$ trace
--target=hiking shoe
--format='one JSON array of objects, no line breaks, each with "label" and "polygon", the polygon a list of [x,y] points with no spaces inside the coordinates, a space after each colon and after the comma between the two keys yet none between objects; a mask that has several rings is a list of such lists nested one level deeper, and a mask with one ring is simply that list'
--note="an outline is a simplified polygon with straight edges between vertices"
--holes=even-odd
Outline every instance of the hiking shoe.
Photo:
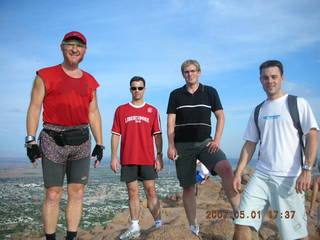
[{"label": "hiking shoe", "polygon": [[120,240],[127,240],[139,237],[140,235],[140,230],[134,230],[131,225],[124,233],[120,235]]},{"label": "hiking shoe", "polygon": [[189,230],[193,232],[196,236],[199,236],[199,225],[190,225],[189,228]]}]

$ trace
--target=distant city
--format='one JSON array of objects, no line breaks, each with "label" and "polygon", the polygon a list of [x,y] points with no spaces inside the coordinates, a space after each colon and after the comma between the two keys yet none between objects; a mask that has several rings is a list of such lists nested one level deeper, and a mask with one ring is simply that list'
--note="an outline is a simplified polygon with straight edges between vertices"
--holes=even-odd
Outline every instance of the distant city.
[{"label": "distant city", "polygon": [[[44,196],[44,189],[41,170],[41,165],[36,170],[29,164],[27,159],[0,159],[0,239],[18,239],[14,236],[28,235],[30,234],[41,235],[43,232],[43,227],[41,219],[41,206]],[[120,182],[120,174],[113,173],[106,162],[96,169],[91,169],[90,176],[84,199],[84,209],[80,227],[85,230],[89,230],[96,226],[104,226],[118,213],[122,210],[128,207],[127,202],[127,191],[124,183]],[[159,178],[157,182],[157,190],[159,198],[162,199],[166,196],[179,191],[179,185],[175,173],[175,168],[172,163],[166,162],[166,166],[164,170],[159,173]],[[61,211],[57,233],[65,231],[65,224],[64,211],[66,203],[66,194],[63,194],[61,204]],[[144,198],[144,193],[141,187],[140,196]]]},{"label": "distant city", "polygon": [[[32,234],[39,235],[43,234],[43,227],[41,217],[41,206],[44,196],[44,187],[42,178],[41,163],[37,169],[32,167],[27,158],[0,158],[0,239],[18,239],[17,236]],[[91,169],[90,176],[84,199],[84,205],[83,216],[79,227],[85,230],[89,230],[97,226],[104,226],[118,213],[128,207],[127,200],[127,191],[124,183],[120,182],[120,173],[114,174],[109,167],[109,162],[104,159],[100,167]],[[164,161],[165,165],[164,170],[159,173],[159,178],[156,183],[158,196],[162,199],[169,195],[181,190],[175,172],[175,166],[173,162],[166,159]],[[66,194],[63,194],[61,204],[61,212],[57,232],[61,233],[65,231],[65,222],[64,211],[66,203]],[[238,159],[229,159],[233,167],[235,167]],[[254,158],[250,163],[251,167],[255,165],[256,161]],[[140,196],[144,198],[144,193],[141,187]],[[66,191],[66,183],[64,186]]]}]

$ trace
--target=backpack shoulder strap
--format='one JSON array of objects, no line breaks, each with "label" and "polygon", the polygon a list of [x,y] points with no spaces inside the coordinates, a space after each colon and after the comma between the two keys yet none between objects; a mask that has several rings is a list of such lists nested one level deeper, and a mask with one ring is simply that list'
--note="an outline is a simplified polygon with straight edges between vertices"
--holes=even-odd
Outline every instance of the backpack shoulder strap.
[{"label": "backpack shoulder strap", "polygon": [[304,147],[305,149],[304,145],[302,137],[303,137],[303,133],[300,121],[299,113],[297,103],[297,96],[292,95],[288,95],[287,102],[288,100],[288,106],[289,112],[293,122],[295,128],[297,129],[299,137],[299,141],[301,146],[301,162],[303,166],[303,161]]},{"label": "backpack shoulder strap", "polygon": [[297,96],[292,95],[288,95],[287,102],[288,100],[288,106],[289,112],[293,122],[295,128],[300,132],[300,129],[302,133],[302,131],[300,122],[298,109],[297,102]]},{"label": "backpack shoulder strap", "polygon": [[258,105],[255,107],[254,114],[254,121],[258,132],[259,140],[260,138],[260,131],[258,123],[258,120],[261,107],[264,102],[264,101],[262,102]]}]

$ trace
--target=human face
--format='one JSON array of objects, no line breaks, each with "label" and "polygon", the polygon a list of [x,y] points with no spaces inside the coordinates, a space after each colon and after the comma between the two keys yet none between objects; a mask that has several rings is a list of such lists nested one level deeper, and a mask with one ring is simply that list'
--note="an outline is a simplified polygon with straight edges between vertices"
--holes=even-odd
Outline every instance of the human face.
[{"label": "human face", "polygon": [[187,85],[194,85],[198,83],[199,82],[199,78],[201,74],[200,70],[199,72],[196,66],[192,64],[191,64],[184,68],[183,72],[183,76],[185,80]]},{"label": "human face", "polygon": [[275,67],[270,67],[262,69],[260,76],[260,80],[264,90],[266,93],[269,99],[275,99],[282,96],[283,95],[281,87],[282,82],[284,78],[284,76],[280,74],[280,70],[278,67],[274,66]]},{"label": "human face", "polygon": [[[130,90],[130,91],[132,95],[132,100],[135,101],[143,100],[144,93],[145,91],[145,87],[142,81],[134,81],[131,83]],[[144,88],[141,90],[137,89],[139,88]],[[136,89],[131,89],[134,88]]]},{"label": "human face", "polygon": [[86,52],[86,45],[85,45],[79,41],[75,40],[70,40],[72,41],[66,41],[61,44],[61,49],[63,53],[64,58],[64,62],[72,66],[77,65],[83,60],[85,52]]}]

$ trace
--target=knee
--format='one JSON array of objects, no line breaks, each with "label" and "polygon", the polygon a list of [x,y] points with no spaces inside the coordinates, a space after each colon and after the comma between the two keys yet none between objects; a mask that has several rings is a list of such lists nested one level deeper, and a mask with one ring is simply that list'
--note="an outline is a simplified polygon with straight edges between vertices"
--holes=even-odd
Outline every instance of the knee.
[{"label": "knee", "polygon": [[230,164],[226,161],[225,162],[221,162],[221,164],[216,167],[215,172],[219,174],[218,175],[222,178],[232,178],[233,176],[232,168]]},{"label": "knee", "polygon": [[53,188],[47,188],[46,191],[46,202],[52,204],[56,204],[60,201],[61,193],[62,195],[62,190]]},{"label": "knee", "polygon": [[146,195],[148,199],[153,199],[157,198],[156,192],[154,188],[149,188],[145,190]]},{"label": "knee", "polygon": [[240,234],[246,234],[251,233],[251,230],[249,226],[247,226],[235,224],[235,236],[238,236]]},{"label": "knee", "polygon": [[190,195],[194,195],[195,193],[195,185],[191,185],[193,186],[185,187],[183,189],[183,194],[189,196]]},{"label": "knee", "polygon": [[128,189],[128,193],[129,199],[134,199],[138,198],[139,190],[138,189],[132,188],[133,189]]},{"label": "knee", "polygon": [[70,187],[69,185],[68,190],[68,198],[72,200],[82,200],[82,199],[84,195],[84,186],[74,186]]}]

